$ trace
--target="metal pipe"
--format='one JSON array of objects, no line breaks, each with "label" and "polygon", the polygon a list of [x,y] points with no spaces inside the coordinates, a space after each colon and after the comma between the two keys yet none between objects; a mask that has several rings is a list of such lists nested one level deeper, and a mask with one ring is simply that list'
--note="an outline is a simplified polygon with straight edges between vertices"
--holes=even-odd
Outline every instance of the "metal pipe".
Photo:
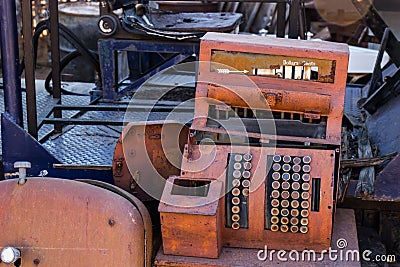
[{"label": "metal pipe", "polygon": [[[61,77],[60,60],[59,37],[59,33],[58,10],[58,1],[49,1],[50,17],[50,31],[51,49],[52,71],[53,98],[59,99],[59,104],[61,104]],[[54,130],[57,132],[62,132],[63,125],[56,121],[54,124]],[[54,117],[57,119],[62,117],[62,110],[54,110]]]},{"label": "metal pipe", "polygon": [[4,92],[5,111],[11,115],[19,126],[23,127],[22,97],[21,82],[18,69],[19,65],[18,39],[17,34],[16,7],[14,0],[3,0],[0,6],[0,36],[1,48],[2,68]]},{"label": "metal pipe", "polygon": [[23,35],[23,40],[25,67],[25,76],[26,98],[26,112],[28,128],[28,133],[32,135],[36,140],[38,137],[38,130],[37,113],[36,100],[35,77],[35,72],[34,53],[32,39],[32,1],[21,0],[22,17],[23,27],[22,25]]}]

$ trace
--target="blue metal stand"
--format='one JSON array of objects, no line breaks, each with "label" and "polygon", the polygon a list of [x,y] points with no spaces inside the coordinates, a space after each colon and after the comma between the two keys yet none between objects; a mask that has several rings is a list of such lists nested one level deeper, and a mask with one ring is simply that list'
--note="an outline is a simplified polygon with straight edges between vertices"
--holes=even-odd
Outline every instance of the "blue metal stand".
[{"label": "blue metal stand", "polygon": [[41,144],[22,128],[14,122],[12,117],[7,113],[3,113],[1,119],[1,130],[2,140],[7,140],[7,142],[3,142],[2,148],[4,172],[6,176],[17,171],[13,166],[16,161],[27,161],[31,162],[31,168],[27,170],[27,176],[38,176],[42,173],[47,173],[47,176],[68,179],[90,179],[102,181],[113,184],[112,173],[111,169],[106,170],[86,169],[78,169],[73,166],[69,168],[55,168],[54,164],[60,164],[61,162],[45,149]]},{"label": "blue metal stand", "polygon": [[[102,73],[103,101],[113,102],[116,98],[127,94],[135,90],[145,81],[157,73],[167,68],[177,64],[195,54],[197,55],[199,50],[199,44],[195,42],[161,42],[146,40],[128,40],[106,39],[102,39],[98,42],[100,62]],[[159,66],[131,84],[127,87],[120,91],[118,87],[118,79],[117,74],[118,73],[116,51],[156,52],[161,53],[171,53],[176,55],[166,61]]]}]

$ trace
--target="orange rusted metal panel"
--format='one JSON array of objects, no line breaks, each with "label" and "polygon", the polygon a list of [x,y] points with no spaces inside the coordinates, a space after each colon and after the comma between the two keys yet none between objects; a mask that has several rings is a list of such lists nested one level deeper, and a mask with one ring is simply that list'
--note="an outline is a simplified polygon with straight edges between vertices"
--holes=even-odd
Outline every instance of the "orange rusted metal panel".
[{"label": "orange rusted metal panel", "polygon": [[[138,210],[128,199],[112,192],[95,186],[74,181],[51,178],[29,178],[26,183],[21,185],[15,180],[0,181],[0,201],[3,205],[0,211],[0,247],[13,246],[21,251],[21,266],[151,266],[145,262],[145,228],[142,216]],[[0,266],[7,266],[1,263]]]},{"label": "orange rusted metal panel", "polygon": [[[159,207],[161,221],[164,250],[165,254],[213,258],[218,258],[220,252],[222,247],[222,233],[220,230],[223,226],[222,216],[220,216],[222,207],[220,201],[220,196],[222,192],[222,183],[216,182],[211,184],[201,185],[205,188],[196,188],[200,191],[191,191],[187,184],[182,185],[182,182],[212,182],[204,179],[184,179],[177,177],[171,177],[166,184]],[[193,197],[192,194],[199,196],[201,197]],[[180,184],[181,188],[176,184]]]},{"label": "orange rusted metal panel", "polygon": [[[331,102],[330,95],[302,92],[295,92],[289,91],[277,92],[276,90],[260,88],[261,94],[265,97],[270,108],[277,111],[287,111],[303,113],[313,111],[321,115],[328,115],[330,112],[330,100]],[[208,97],[226,103],[233,107],[250,107],[254,109],[262,109],[264,105],[257,106],[252,103],[246,103],[242,97],[246,99],[251,99],[252,91],[246,90],[247,88],[231,86],[229,89],[217,86],[209,85],[208,92]]]},{"label": "orange rusted metal panel", "polygon": [[[223,242],[224,246],[255,248],[262,248],[265,244],[272,249],[293,249],[302,250],[310,248],[320,251],[328,248],[331,241],[332,225],[332,218],[334,206],[334,184],[335,150],[320,150],[277,148],[269,148],[251,147],[248,152],[252,155],[250,185],[248,201],[249,224],[247,229],[241,229],[235,230],[225,225],[219,229],[223,234]],[[309,197],[305,200],[309,202],[309,207],[305,208],[308,212],[307,234],[286,232],[273,232],[266,228],[266,207],[271,205],[271,190],[268,186],[272,179],[268,174],[273,162],[272,155],[289,155],[293,158],[309,156],[312,160],[310,167],[309,189],[301,191],[309,192]],[[241,153],[241,147],[222,146],[216,146],[216,150],[208,154],[197,145],[193,145],[193,159],[201,154],[207,168],[199,170],[198,161],[183,159],[181,177],[189,179],[213,179],[226,185],[227,169],[221,168],[230,154]],[[314,197],[319,197],[319,211],[311,211],[311,202]],[[320,190],[315,191],[312,184],[312,178],[320,178]],[[220,215],[226,223],[227,213],[225,209]],[[220,206],[225,207],[226,198],[221,198]],[[300,214],[296,216],[288,215],[289,220],[293,217],[301,218]],[[294,198],[288,197],[289,201],[293,202]],[[304,209],[298,206],[299,212]],[[311,195],[314,191],[318,196]],[[293,183],[293,177],[288,180]],[[281,178],[280,183],[286,181]],[[290,192],[297,191],[290,188]],[[299,174],[305,174],[301,170]],[[283,197],[277,197],[281,201]],[[163,192],[168,194],[167,189]]]},{"label": "orange rusted metal panel", "polygon": [[[326,114],[326,135],[320,142],[339,146],[341,137],[341,122],[343,113],[349,51],[347,45],[327,42],[314,42],[299,40],[279,39],[266,37],[222,34],[218,33],[208,33],[201,39],[200,60],[196,93],[196,99],[195,117],[191,128],[200,131],[210,131],[206,124],[209,113],[210,99],[206,100],[205,98],[210,98],[221,101],[233,106],[246,107],[250,104],[253,108],[261,106],[265,109],[278,112],[283,111],[300,112],[307,116],[314,111],[321,114]],[[275,136],[270,139],[285,140],[287,136]],[[298,141],[308,142],[308,137],[298,138]],[[262,134],[249,133],[260,139]],[[238,98],[242,98],[246,103],[241,102]],[[300,77],[296,77],[296,73],[301,73]],[[240,92],[237,96],[233,95]]]},{"label": "orange rusted metal panel", "polygon": [[[116,145],[113,160],[113,177],[115,185],[133,194],[143,201],[153,200],[161,195],[161,191],[154,195],[145,193],[151,188],[156,188],[157,184],[153,186],[145,181],[146,177],[152,177],[152,180],[159,181],[158,185],[170,176],[179,174],[181,160],[184,146],[187,140],[188,132],[188,127],[179,123],[171,121],[155,121],[151,122],[145,122],[131,123],[126,126]],[[158,187],[162,190],[162,185]]]}]

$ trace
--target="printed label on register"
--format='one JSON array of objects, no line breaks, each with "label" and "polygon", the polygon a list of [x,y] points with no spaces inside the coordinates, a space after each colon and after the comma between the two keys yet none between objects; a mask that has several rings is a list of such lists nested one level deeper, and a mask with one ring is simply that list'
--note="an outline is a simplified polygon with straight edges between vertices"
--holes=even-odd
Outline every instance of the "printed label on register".
[{"label": "printed label on register", "polygon": [[316,63],[311,61],[295,61],[283,59],[283,65],[288,66],[316,66]]}]

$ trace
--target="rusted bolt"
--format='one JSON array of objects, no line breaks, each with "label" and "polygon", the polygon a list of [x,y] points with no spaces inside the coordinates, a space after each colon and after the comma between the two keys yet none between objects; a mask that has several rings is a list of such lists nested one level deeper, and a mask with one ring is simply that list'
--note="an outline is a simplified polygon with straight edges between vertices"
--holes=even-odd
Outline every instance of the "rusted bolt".
[{"label": "rusted bolt", "polygon": [[33,260],[33,263],[36,265],[38,265],[40,262],[41,261],[37,258]]},{"label": "rusted bolt", "polygon": [[109,219],[108,222],[108,223],[110,226],[114,226],[115,222],[113,219]]},{"label": "rusted bolt", "polygon": [[22,185],[25,184],[26,180],[26,170],[29,168],[31,168],[31,163],[27,161],[18,161],[14,163],[14,168],[17,168],[19,173],[19,177],[18,184]]}]

